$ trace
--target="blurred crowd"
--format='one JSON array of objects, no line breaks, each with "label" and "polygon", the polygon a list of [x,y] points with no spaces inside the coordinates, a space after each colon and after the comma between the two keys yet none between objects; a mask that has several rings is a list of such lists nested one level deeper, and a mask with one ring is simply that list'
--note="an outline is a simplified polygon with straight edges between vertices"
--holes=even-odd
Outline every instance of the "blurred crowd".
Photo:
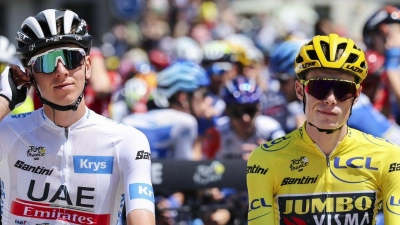
[{"label": "blurred crowd", "polygon": [[[312,9],[302,10],[296,5],[284,6],[273,13],[242,15],[235,14],[227,1],[192,0],[182,1],[160,1],[148,0],[146,4],[146,9],[139,21],[118,23],[102,37],[102,44],[91,49],[92,76],[85,90],[85,97],[88,108],[111,119],[133,126],[143,132],[149,139],[153,159],[177,159],[192,160],[215,159],[246,159],[257,146],[282,136],[301,126],[305,120],[303,104],[295,95],[294,84],[296,79],[293,63],[300,47],[314,35],[336,33],[346,36],[346,29],[328,18],[322,18]],[[353,108],[349,123],[351,127],[400,144],[400,84],[397,77],[392,77],[388,70],[400,65],[396,60],[400,54],[400,29],[400,10],[392,6],[383,6],[364,24],[363,39],[357,44],[365,50],[369,68],[369,74],[363,85],[363,94]],[[157,224],[246,224],[247,199],[245,190],[210,188],[193,193],[175,192],[158,194],[156,198]],[[23,105],[11,112],[17,114],[30,111],[42,106],[33,89],[31,94]],[[8,51],[8,58],[0,58],[4,63],[15,62],[15,53],[5,37],[0,37],[0,51]],[[197,206],[196,211],[185,210],[185,206]]]}]

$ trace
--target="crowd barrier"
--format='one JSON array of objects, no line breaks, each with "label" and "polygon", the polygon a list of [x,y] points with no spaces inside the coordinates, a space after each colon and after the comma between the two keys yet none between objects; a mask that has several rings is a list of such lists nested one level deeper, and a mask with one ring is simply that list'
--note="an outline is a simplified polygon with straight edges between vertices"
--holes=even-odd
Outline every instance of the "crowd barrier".
[{"label": "crowd barrier", "polygon": [[169,190],[192,191],[208,187],[235,188],[242,189],[246,188],[246,166],[247,162],[243,160],[233,160],[204,160],[198,161],[176,160],[152,160],[151,175],[154,192]]}]

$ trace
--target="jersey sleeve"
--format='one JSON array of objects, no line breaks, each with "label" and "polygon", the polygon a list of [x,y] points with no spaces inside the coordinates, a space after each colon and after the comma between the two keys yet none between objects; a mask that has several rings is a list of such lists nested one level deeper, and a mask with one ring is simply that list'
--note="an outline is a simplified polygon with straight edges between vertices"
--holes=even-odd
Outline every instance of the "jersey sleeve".
[{"label": "jersey sleeve", "polygon": [[382,206],[384,214],[384,220],[386,225],[394,225],[399,223],[400,219],[400,148],[396,146],[396,147],[392,152],[392,149],[386,149],[391,152],[388,158],[387,164],[383,168],[382,173],[384,173],[382,177]]},{"label": "jersey sleeve", "polygon": [[129,133],[129,139],[124,140],[120,149],[119,158],[121,168],[123,176],[126,210],[126,214],[128,215],[130,211],[137,209],[144,209],[155,213],[154,198],[154,194],[151,179],[151,157],[149,144],[148,140],[144,134],[138,130],[132,127]]},{"label": "jersey sleeve", "polygon": [[273,176],[270,171],[270,166],[266,163],[265,152],[258,148],[253,151],[248,160],[247,165],[247,175],[246,175],[248,195],[248,201],[249,205],[248,212],[248,225],[275,225],[274,214],[275,216],[273,204],[274,199]]}]

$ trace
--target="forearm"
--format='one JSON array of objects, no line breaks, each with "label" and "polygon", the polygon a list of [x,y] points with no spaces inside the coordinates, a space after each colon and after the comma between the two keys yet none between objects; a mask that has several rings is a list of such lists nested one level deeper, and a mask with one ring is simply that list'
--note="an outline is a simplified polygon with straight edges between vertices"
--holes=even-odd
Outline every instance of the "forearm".
[{"label": "forearm", "polygon": [[129,213],[127,216],[127,224],[130,225],[155,225],[155,215],[151,212],[147,210],[134,210],[130,212]]},{"label": "forearm", "polygon": [[9,104],[9,103],[4,97],[0,97],[0,121],[6,116],[10,113]]}]

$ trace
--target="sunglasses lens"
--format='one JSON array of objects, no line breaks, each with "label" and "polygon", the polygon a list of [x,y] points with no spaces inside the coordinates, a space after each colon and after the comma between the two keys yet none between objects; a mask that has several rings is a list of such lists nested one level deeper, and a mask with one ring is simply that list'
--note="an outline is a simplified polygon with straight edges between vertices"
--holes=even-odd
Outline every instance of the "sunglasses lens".
[{"label": "sunglasses lens", "polygon": [[241,118],[246,114],[250,116],[250,117],[254,117],[258,110],[257,107],[235,107],[230,110],[231,114],[234,118]]},{"label": "sunglasses lens", "polygon": [[53,51],[55,52],[50,52],[44,55],[37,58],[32,66],[35,71],[35,72],[42,73],[46,73],[48,74],[53,72],[56,66],[56,63],[60,60],[68,70],[70,70],[74,69],[83,64],[83,59],[84,55],[78,50],[72,50],[62,49],[64,50]]},{"label": "sunglasses lens", "polygon": [[344,81],[336,80],[310,80],[305,89],[305,92],[311,95],[317,99],[319,100],[323,100],[329,93],[332,89],[337,99],[342,102],[347,100],[355,96],[356,91],[356,87],[354,83]]}]

